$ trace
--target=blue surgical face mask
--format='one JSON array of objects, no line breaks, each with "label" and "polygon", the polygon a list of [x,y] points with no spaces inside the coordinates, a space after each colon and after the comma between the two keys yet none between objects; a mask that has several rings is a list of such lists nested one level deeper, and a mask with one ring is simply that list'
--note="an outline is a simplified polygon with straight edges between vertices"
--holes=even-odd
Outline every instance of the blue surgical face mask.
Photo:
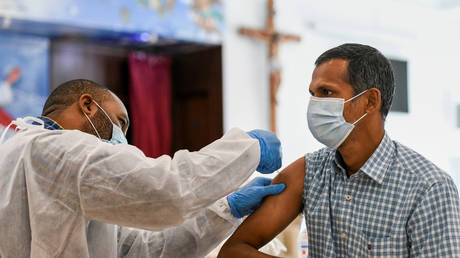
[{"label": "blue surgical face mask", "polygon": [[112,124],[112,136],[110,140],[106,140],[101,138],[100,135],[92,122],[88,116],[83,112],[83,113],[86,117],[91,125],[95,131],[100,140],[109,143],[116,145],[119,144],[128,144],[128,142],[121,128],[114,124],[108,115],[102,107],[95,101],[94,102],[98,107],[105,115],[109,120]]},{"label": "blue surgical face mask", "polygon": [[312,96],[309,103],[307,114],[308,126],[313,136],[320,142],[330,148],[337,149],[345,140],[352,131],[358,122],[368,114],[366,113],[353,123],[346,122],[343,116],[344,104],[360,96],[368,90],[366,90],[346,101],[340,98],[320,98]]}]

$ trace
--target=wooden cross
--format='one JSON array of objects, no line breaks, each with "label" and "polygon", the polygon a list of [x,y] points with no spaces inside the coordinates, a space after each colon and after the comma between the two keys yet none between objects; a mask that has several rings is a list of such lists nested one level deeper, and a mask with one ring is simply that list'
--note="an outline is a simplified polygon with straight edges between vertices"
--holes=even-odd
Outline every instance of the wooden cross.
[{"label": "wooden cross", "polygon": [[275,134],[277,129],[276,116],[277,94],[281,81],[281,67],[278,59],[279,45],[284,42],[291,41],[299,42],[301,39],[299,36],[287,34],[282,34],[275,31],[274,20],[275,15],[274,4],[274,0],[268,0],[268,18],[266,28],[263,30],[252,29],[243,27],[239,29],[240,34],[253,38],[267,42],[269,47],[270,76],[270,128]]}]

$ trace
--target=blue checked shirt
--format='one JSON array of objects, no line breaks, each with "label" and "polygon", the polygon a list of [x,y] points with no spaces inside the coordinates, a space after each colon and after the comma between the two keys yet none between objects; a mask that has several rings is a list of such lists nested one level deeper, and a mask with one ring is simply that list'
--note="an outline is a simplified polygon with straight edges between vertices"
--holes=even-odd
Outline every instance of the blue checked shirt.
[{"label": "blue checked shirt", "polygon": [[326,148],[306,155],[306,172],[303,196],[305,217],[309,238],[309,256],[315,257],[460,257],[460,206],[458,193],[455,184],[447,174],[416,152],[392,140],[386,134],[376,150],[359,171],[348,178],[340,154],[334,150]]}]

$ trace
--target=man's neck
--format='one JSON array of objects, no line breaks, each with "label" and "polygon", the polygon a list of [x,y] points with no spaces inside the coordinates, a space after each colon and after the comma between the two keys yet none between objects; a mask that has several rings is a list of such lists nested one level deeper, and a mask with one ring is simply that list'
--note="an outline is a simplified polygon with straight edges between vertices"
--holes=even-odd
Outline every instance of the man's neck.
[{"label": "man's neck", "polygon": [[51,113],[46,116],[51,119],[60,125],[63,129],[71,130],[78,129],[80,125],[76,122],[79,121],[73,117],[71,112],[59,111],[61,112],[56,111]]},{"label": "man's neck", "polygon": [[359,171],[359,170],[372,155],[380,144],[383,138],[385,133],[383,127],[379,130],[369,131],[361,133],[340,147],[339,151],[346,166],[347,175],[350,176]]}]

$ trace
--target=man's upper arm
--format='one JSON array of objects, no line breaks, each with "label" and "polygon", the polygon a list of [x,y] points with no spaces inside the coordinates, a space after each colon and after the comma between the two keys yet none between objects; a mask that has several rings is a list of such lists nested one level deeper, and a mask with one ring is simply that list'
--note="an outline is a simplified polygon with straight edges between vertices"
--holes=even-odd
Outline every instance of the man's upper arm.
[{"label": "man's upper arm", "polygon": [[411,257],[453,257],[460,254],[460,212],[458,192],[452,180],[449,177],[446,181],[438,182],[433,185],[426,193],[424,197],[415,210],[408,222],[408,234],[411,245],[410,251]]},{"label": "man's upper arm", "polygon": [[243,223],[226,243],[219,254],[223,257],[234,257],[235,255],[249,257],[256,254],[258,249],[267,243],[283,230],[300,213],[302,205],[302,196],[305,173],[305,158],[302,157],[293,163],[285,169],[273,180],[272,184],[286,183],[286,189],[282,194],[267,197],[262,204],[260,208],[243,222]]}]

